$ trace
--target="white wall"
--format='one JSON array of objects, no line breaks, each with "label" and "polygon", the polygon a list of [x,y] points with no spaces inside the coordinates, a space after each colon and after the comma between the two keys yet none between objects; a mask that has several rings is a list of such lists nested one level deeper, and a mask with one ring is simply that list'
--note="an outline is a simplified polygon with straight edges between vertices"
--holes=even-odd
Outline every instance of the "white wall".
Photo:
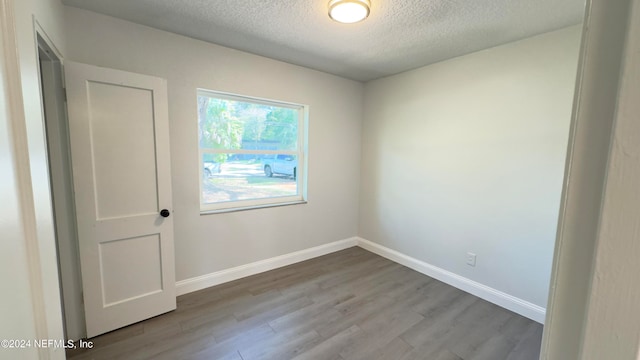
[{"label": "white wall", "polygon": [[[580,28],[575,26],[436,64],[368,83],[365,88],[365,116],[363,132],[359,236],[539,306],[546,307],[561,190],[579,48]],[[467,250],[477,254],[477,267],[464,264]]]},{"label": "white wall", "polygon": [[[67,58],[71,60],[165,78],[168,82],[176,257],[176,280],[182,280],[304,249],[357,235],[360,145],[363,90],[363,84],[323,73],[191,39],[75,8],[67,8],[66,18]],[[309,133],[308,204],[202,216],[199,212],[199,178],[196,88],[203,88],[310,105]]]}]

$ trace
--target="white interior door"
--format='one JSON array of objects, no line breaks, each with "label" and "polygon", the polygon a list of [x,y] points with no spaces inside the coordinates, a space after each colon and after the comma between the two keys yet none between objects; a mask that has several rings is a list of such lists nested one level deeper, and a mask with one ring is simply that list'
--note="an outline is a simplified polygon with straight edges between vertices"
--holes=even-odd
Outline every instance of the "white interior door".
[{"label": "white interior door", "polygon": [[172,205],[170,175],[169,133],[166,83],[164,79],[76,63],[65,62],[65,69],[73,175],[85,311],[88,338],[176,309],[173,231],[173,223],[170,214]]}]

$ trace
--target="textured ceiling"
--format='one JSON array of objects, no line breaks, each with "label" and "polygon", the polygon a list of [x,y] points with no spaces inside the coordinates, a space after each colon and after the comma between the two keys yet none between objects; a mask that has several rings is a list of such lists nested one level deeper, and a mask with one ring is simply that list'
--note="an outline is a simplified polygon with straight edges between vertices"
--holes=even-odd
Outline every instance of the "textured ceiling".
[{"label": "textured ceiling", "polygon": [[363,22],[355,24],[338,24],[327,16],[327,0],[62,0],[64,4],[78,7],[213,43],[362,81],[366,81],[416,68],[450,58],[575,24],[582,21],[585,0],[372,0],[371,16]]}]

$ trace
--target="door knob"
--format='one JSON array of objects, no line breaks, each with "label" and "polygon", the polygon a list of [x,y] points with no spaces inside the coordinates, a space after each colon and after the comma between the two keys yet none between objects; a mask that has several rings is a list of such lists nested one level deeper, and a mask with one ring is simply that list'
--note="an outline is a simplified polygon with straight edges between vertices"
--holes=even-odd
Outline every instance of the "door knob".
[{"label": "door knob", "polygon": [[164,209],[160,211],[160,214],[161,216],[166,218],[170,216],[170,211],[168,209]]}]

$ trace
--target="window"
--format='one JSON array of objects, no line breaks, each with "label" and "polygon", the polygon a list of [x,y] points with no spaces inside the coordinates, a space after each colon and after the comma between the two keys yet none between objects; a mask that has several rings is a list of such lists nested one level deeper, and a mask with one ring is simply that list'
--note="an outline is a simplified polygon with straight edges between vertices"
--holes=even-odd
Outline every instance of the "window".
[{"label": "window", "polygon": [[228,94],[204,90],[198,90],[199,157],[201,173],[200,191],[201,212],[205,213],[290,204],[304,202],[306,197],[305,180],[305,129],[307,114],[307,106]]}]

